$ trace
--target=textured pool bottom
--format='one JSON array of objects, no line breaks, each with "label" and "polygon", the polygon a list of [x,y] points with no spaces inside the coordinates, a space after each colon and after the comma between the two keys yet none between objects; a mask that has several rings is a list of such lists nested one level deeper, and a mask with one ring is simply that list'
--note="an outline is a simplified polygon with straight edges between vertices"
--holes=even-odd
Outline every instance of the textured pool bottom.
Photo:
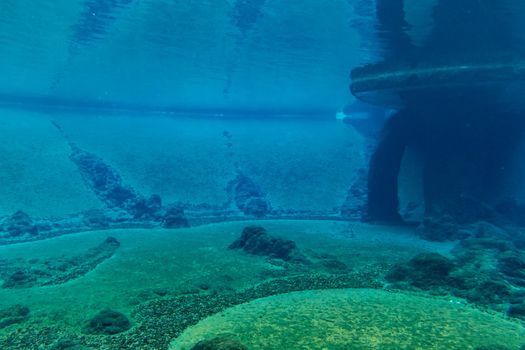
[{"label": "textured pool bottom", "polygon": [[459,349],[466,350],[485,345],[504,345],[514,349],[525,343],[525,328],[520,324],[451,301],[370,289],[343,289],[296,292],[264,298],[233,307],[205,319],[188,329],[170,345],[170,350],[188,350],[199,341],[221,335],[240,341],[250,349]]},{"label": "textured pool bottom", "polygon": [[[122,243],[117,252],[90,272],[68,283],[47,287],[0,289],[0,309],[22,303],[31,310],[29,318],[22,323],[0,330],[0,348],[16,350],[57,349],[65,340],[82,345],[84,349],[133,349],[150,350],[167,349],[170,342],[191,326],[210,316],[235,306],[274,295],[313,289],[360,288],[382,288],[381,278],[392,264],[404,262],[421,252],[439,252],[447,255],[452,246],[448,244],[424,241],[414,235],[411,228],[404,227],[398,228],[329,221],[268,221],[261,222],[232,222],[173,230],[157,229],[96,231],[67,235],[47,240],[0,247],[1,258],[12,260],[32,258],[44,262],[58,256],[73,257],[81,255],[110,235]],[[244,227],[253,224],[263,225],[271,235],[295,241],[300,251],[307,255],[314,263],[305,265],[289,264],[277,265],[267,258],[229,249],[229,245],[239,237]],[[82,329],[93,316],[106,309],[122,312],[132,321],[132,327],[129,331],[114,335],[83,334]]]}]

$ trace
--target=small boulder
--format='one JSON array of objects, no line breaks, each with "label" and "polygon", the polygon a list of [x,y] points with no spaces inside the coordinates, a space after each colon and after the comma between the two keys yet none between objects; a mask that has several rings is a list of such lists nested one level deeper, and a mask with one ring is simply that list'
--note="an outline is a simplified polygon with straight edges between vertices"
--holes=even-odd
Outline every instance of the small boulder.
[{"label": "small boulder", "polygon": [[108,236],[102,244],[98,246],[98,248],[103,249],[107,246],[112,247],[118,247],[120,246],[120,242],[114,237],[110,236]]},{"label": "small boulder", "polygon": [[440,254],[436,253],[423,253],[413,257],[408,263],[396,265],[386,276],[386,280],[391,283],[400,282],[406,282],[415,287],[422,289],[430,289],[433,287],[446,285],[450,283],[450,279],[449,275],[455,267],[455,265],[451,260]]},{"label": "small boulder", "polygon": [[167,209],[162,221],[163,227],[168,228],[174,228],[189,227],[189,223],[185,216],[184,209],[177,207],[171,207]]},{"label": "small boulder", "polygon": [[128,207],[130,207],[128,211],[132,213],[135,219],[150,220],[156,220],[160,216],[159,213],[162,207],[162,201],[159,195],[154,194],[149,198],[146,199],[144,196],[137,195],[135,199],[129,203]]},{"label": "small boulder", "polygon": [[85,333],[91,334],[102,335],[111,335],[120,333],[125,331],[131,328],[131,324],[128,318],[122,313],[112,310],[108,309],[100,312],[96,315],[90,320],[85,328]]},{"label": "small boulder", "polygon": [[260,226],[246,226],[243,230],[240,238],[234,241],[229,247],[229,249],[241,249],[250,254],[270,257],[280,259],[286,261],[301,261],[305,262],[306,258],[298,251],[295,242],[270,236],[264,227]]},{"label": "small boulder", "polygon": [[104,211],[99,209],[91,209],[93,210],[89,210],[82,213],[82,217],[84,224],[91,228],[105,228],[109,226],[109,222],[110,222],[109,218],[105,215]]},{"label": "small boulder", "polygon": [[238,209],[246,215],[258,217],[264,217],[270,212],[271,208],[270,204],[266,198],[264,193],[260,187],[251,179],[240,171],[238,171],[237,176],[228,183],[227,190],[232,197]]}]

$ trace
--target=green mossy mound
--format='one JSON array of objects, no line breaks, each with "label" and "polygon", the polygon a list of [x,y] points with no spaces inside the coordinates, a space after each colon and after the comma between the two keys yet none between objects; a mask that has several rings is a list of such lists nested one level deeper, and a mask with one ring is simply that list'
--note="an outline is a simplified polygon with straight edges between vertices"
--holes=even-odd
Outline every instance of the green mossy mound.
[{"label": "green mossy mound", "polygon": [[308,262],[305,256],[300,253],[294,241],[283,239],[278,237],[274,237],[269,234],[263,226],[246,226],[243,230],[240,238],[234,241],[229,247],[229,249],[241,249],[250,254],[270,257],[287,261]]},{"label": "green mossy mound", "polygon": [[86,327],[85,326],[84,332],[88,334],[105,335],[111,335],[120,333],[125,331],[131,328],[131,324],[128,318],[124,314],[117,311],[107,309],[100,312],[91,319]]},{"label": "green mossy mound", "polygon": [[449,258],[437,253],[423,253],[414,257],[407,264],[400,264],[393,268],[386,276],[386,280],[392,283],[401,282],[405,282],[415,287],[427,290],[436,287],[450,284],[452,281],[450,274],[455,267],[455,264]]},{"label": "green mossy mound", "polygon": [[507,346],[511,349],[518,349],[525,341],[525,329],[522,324],[483,312],[452,300],[439,299],[368,289],[344,289],[297,292],[264,298],[230,308],[205,319],[186,330],[171,343],[170,350],[190,350],[200,341],[229,334],[228,338],[244,344],[248,349],[308,349],[355,350],[359,349],[382,350],[414,349],[443,350],[455,349],[470,350],[485,346]]}]

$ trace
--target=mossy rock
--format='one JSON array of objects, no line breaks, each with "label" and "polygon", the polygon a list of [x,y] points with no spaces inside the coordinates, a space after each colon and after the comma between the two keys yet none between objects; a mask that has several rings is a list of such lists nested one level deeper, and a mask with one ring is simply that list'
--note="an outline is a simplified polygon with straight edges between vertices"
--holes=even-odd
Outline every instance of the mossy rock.
[{"label": "mossy rock", "polygon": [[404,264],[400,264],[391,269],[385,277],[388,282],[392,283],[401,282],[405,282],[415,287],[422,289],[430,289],[436,286],[441,286],[450,284],[450,279],[449,275],[455,267],[455,265],[453,261],[442,255],[437,253],[423,253],[417,255],[408,262]]},{"label": "mossy rock", "polygon": [[[512,292],[510,286],[504,281],[498,278],[483,280],[483,278],[490,278],[490,276],[477,276],[477,280],[474,280],[475,285],[470,288],[464,288],[466,284],[461,284],[461,288],[453,288],[452,293],[456,296],[467,299],[470,302],[480,305],[489,305],[494,307],[497,305],[503,305],[507,303],[511,297]],[[461,281],[459,277],[457,275],[457,281]]]},{"label": "mossy rock", "polygon": [[267,256],[271,258],[305,263],[309,262],[303,254],[299,252],[295,242],[293,241],[271,236],[263,226],[246,226],[242,232],[241,237],[234,241],[229,247],[229,249],[241,249],[250,254],[254,255]]},{"label": "mossy rock", "polygon": [[87,326],[85,327],[84,332],[88,334],[107,335],[111,335],[120,333],[125,331],[131,328],[131,324],[129,320],[123,313],[108,309],[100,312],[96,315],[89,321]]}]

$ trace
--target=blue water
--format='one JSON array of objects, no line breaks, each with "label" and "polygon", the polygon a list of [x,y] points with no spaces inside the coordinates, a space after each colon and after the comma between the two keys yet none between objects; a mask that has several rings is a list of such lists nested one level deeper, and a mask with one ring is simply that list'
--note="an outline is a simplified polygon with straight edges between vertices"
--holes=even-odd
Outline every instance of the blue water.
[{"label": "blue water", "polygon": [[94,104],[108,103],[174,109],[234,110],[247,109],[308,111],[312,109],[334,112],[348,101],[349,68],[358,64],[363,58],[355,54],[359,46],[359,39],[351,23],[354,13],[354,4],[343,1],[320,3],[313,1],[307,6],[301,3],[283,4],[273,1],[102,1],[78,1],[56,2],[34,6],[33,2],[7,1],[2,3],[1,37],[2,49],[1,62],[3,81],[0,92],[5,100],[41,97],[59,99],[61,103]]}]

